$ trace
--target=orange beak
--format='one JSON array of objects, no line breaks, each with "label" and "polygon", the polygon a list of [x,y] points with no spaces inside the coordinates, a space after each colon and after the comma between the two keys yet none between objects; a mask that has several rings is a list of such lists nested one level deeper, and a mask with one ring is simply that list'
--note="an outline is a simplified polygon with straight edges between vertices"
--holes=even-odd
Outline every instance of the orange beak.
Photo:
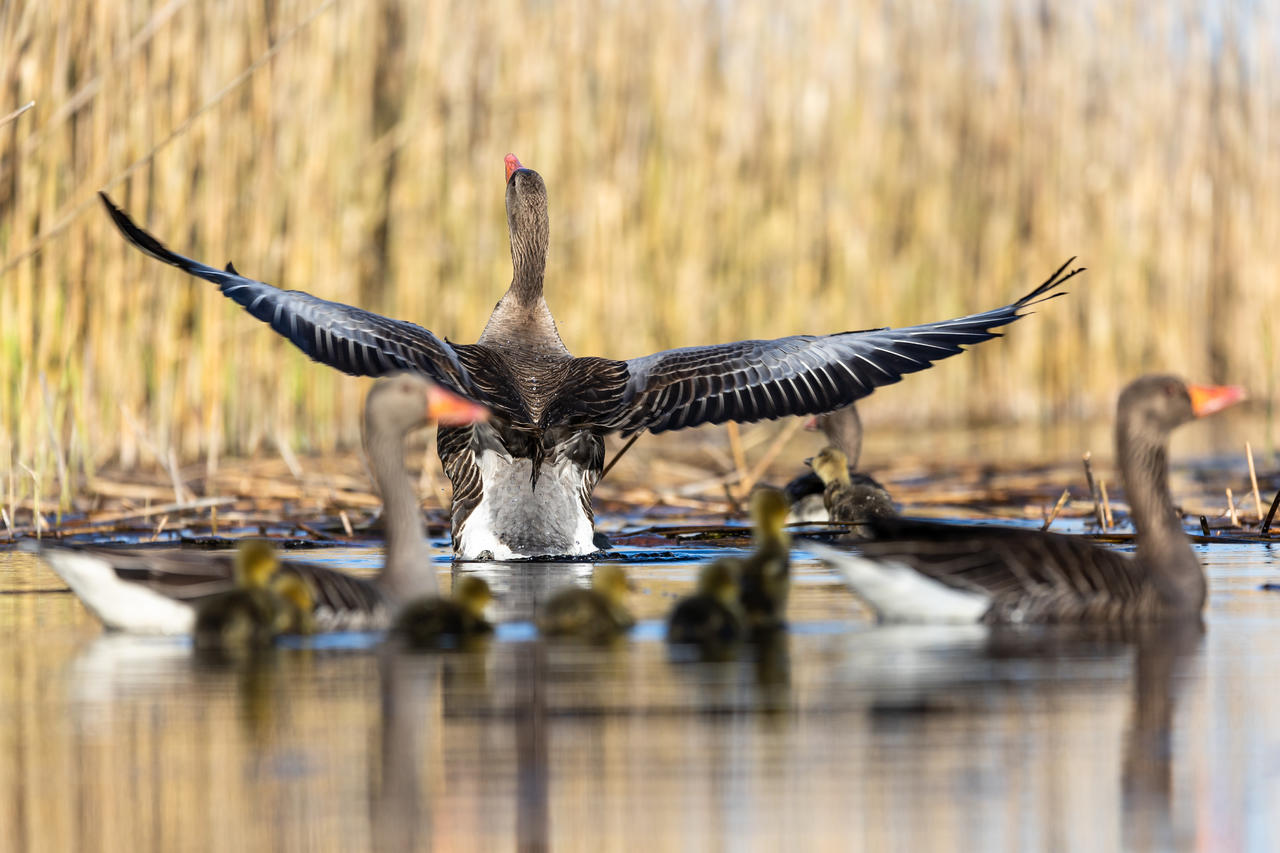
[{"label": "orange beak", "polygon": [[427,418],[445,426],[462,426],[487,420],[490,415],[489,410],[484,406],[466,399],[438,386],[432,386],[427,393]]},{"label": "orange beak", "polygon": [[1246,395],[1244,388],[1240,386],[1217,386],[1197,385],[1188,383],[1187,388],[1191,398],[1193,412],[1196,417],[1202,417],[1222,410],[1244,399]]},{"label": "orange beak", "polygon": [[506,174],[506,181],[509,182],[514,172],[524,167],[516,156],[516,155],[509,153],[504,158]]}]

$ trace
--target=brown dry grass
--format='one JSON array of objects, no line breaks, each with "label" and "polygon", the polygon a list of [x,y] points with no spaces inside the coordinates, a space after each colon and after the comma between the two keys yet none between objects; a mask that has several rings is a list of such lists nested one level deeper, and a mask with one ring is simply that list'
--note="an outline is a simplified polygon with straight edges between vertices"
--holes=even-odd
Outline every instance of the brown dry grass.
[{"label": "brown dry grass", "polygon": [[1280,139],[1270,129],[1277,105],[1273,12],[1266,3],[1221,23],[1202,2],[1061,4],[885,4],[872,1],[751,4],[666,0],[645,4],[284,1],[48,3],[0,4],[0,115],[34,99],[35,108],[0,128],[0,461],[0,491],[65,495],[102,465],[165,464],[275,446],[321,451],[356,444],[362,383],[313,365],[212,290],[126,248],[93,200],[103,187],[177,249],[272,282],[417,321],[454,339],[473,339],[508,279],[501,156],[512,149],[549,181],[554,222],[548,298],[574,351],[623,357],[677,344],[932,320],[1004,303],[1075,253],[1091,268],[1086,278],[1004,340],[872,398],[869,421],[989,420],[1104,413],[1123,380],[1150,368],[1247,383],[1259,398],[1276,388],[1272,306],[1280,293]]}]

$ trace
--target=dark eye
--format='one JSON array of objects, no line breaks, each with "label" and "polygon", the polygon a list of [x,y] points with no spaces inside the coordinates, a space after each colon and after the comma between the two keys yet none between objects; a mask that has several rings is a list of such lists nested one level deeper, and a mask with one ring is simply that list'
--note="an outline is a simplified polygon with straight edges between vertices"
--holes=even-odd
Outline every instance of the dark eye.
[{"label": "dark eye", "polygon": [[1164,390],[1167,396],[1175,396],[1178,394],[1179,390],[1178,386],[1174,384],[1170,383],[1165,386]]}]

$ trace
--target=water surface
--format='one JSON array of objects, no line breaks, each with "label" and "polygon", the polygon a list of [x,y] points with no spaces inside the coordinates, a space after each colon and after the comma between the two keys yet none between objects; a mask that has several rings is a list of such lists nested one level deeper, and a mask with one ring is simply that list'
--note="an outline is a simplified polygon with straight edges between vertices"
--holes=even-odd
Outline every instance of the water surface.
[{"label": "water surface", "polygon": [[[867,849],[1275,849],[1280,842],[1280,595],[1257,589],[1280,574],[1272,546],[1200,546],[1212,588],[1204,627],[1126,636],[1044,629],[993,633],[977,628],[878,627],[826,570],[799,552],[790,633],[774,645],[726,662],[671,661],[658,620],[691,585],[697,561],[720,550],[690,546],[686,561],[633,562],[634,606],[643,622],[629,642],[604,650],[542,644],[523,622],[549,591],[590,574],[586,564],[472,566],[503,592],[499,615],[511,621],[481,653],[442,655],[391,652],[363,634],[233,662],[198,660],[186,642],[107,636],[50,572],[23,553],[0,551],[0,815],[7,850],[45,850],[676,849]],[[314,552],[314,558],[367,571],[381,559],[376,550],[332,548]]]}]

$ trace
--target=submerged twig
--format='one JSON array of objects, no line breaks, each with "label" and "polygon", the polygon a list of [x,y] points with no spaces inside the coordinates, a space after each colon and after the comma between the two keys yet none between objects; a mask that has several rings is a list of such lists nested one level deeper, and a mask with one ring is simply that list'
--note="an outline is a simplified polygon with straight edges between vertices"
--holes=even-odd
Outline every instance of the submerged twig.
[{"label": "submerged twig", "polygon": [[1064,491],[1058,500],[1053,509],[1042,525],[1041,531],[1048,531],[1051,525],[1067,502],[1070,497],[1070,491],[1068,486]]}]

